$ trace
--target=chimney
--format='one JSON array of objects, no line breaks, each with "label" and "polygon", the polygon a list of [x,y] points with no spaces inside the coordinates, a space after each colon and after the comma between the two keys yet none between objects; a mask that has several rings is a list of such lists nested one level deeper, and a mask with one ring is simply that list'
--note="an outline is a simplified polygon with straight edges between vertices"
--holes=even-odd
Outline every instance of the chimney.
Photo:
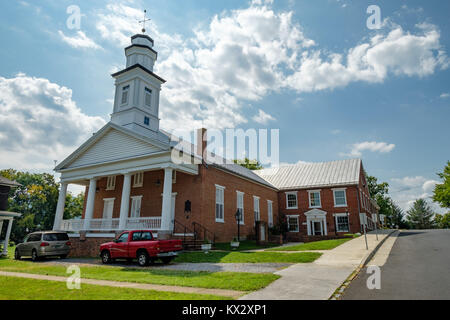
[{"label": "chimney", "polygon": [[202,158],[206,158],[204,153],[207,148],[207,129],[203,128],[197,130],[197,155],[201,156]]}]

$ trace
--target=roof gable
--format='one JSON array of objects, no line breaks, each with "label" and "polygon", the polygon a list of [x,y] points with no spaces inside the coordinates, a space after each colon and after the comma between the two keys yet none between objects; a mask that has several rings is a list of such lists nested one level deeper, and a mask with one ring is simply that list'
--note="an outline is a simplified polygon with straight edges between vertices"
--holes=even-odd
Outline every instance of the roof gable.
[{"label": "roof gable", "polygon": [[168,146],[164,146],[160,141],[153,141],[149,138],[141,136],[131,131],[113,124],[109,123],[59,165],[56,168],[56,170],[62,170],[89,166],[103,163],[119,161],[153,154],[166,150],[168,150]]}]

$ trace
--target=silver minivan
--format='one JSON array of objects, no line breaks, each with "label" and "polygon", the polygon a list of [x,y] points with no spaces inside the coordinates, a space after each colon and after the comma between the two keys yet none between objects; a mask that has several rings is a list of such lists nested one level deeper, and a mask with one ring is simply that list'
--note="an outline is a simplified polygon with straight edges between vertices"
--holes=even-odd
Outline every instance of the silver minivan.
[{"label": "silver minivan", "polygon": [[64,260],[70,252],[71,244],[67,233],[49,231],[51,232],[38,232],[32,233],[26,236],[23,243],[17,244],[15,251],[15,259],[18,260],[25,256],[31,257],[33,262],[45,257],[56,257],[58,256]]}]

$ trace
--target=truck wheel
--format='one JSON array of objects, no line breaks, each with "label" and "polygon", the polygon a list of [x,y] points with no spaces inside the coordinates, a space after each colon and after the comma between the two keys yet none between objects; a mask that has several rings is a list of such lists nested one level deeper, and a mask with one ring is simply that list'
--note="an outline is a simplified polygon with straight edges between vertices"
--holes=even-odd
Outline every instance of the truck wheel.
[{"label": "truck wheel", "polygon": [[173,259],[173,257],[164,257],[166,258],[161,258],[161,259],[164,265],[165,264],[170,264]]},{"label": "truck wheel", "polygon": [[149,263],[149,257],[146,251],[140,251],[137,256],[139,266],[143,267],[148,265]]},{"label": "truck wheel", "polygon": [[110,253],[106,250],[104,250],[101,255],[101,259],[103,264],[110,264],[112,261]]},{"label": "truck wheel", "polygon": [[15,256],[14,254],[15,260],[20,260],[21,258],[20,254],[18,249],[15,250]]}]

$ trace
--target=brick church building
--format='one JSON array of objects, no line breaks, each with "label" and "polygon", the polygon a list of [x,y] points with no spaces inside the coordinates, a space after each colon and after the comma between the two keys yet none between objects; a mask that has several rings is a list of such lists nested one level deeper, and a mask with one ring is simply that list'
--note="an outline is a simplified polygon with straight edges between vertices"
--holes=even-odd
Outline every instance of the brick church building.
[{"label": "brick church building", "polygon": [[[267,170],[251,171],[236,164],[210,162],[205,159],[207,134],[205,128],[198,132],[198,143],[191,148],[192,152],[180,156],[198,160],[190,162],[174,161],[173,156],[178,140],[159,127],[159,102],[160,92],[165,80],[152,71],[158,54],[153,48],[154,42],[149,36],[140,34],[132,37],[130,46],[125,49],[126,68],[112,75],[115,79],[115,97],[111,121],[95,134],[54,169],[61,174],[61,186],[53,229],[70,232],[76,255],[96,255],[99,243],[112,240],[119,231],[137,229],[151,229],[161,238],[198,235],[216,242],[227,242],[237,236],[236,212],[241,212],[240,233],[243,238],[255,235],[255,226],[261,224],[271,227],[278,222],[280,214],[286,216],[290,238],[294,240],[309,236],[327,236],[361,231],[361,227],[368,224],[367,216],[376,212],[376,208],[370,199],[361,160],[347,160],[329,163],[297,165]],[[68,184],[86,186],[86,195],[82,219],[64,220],[64,207]]]}]

